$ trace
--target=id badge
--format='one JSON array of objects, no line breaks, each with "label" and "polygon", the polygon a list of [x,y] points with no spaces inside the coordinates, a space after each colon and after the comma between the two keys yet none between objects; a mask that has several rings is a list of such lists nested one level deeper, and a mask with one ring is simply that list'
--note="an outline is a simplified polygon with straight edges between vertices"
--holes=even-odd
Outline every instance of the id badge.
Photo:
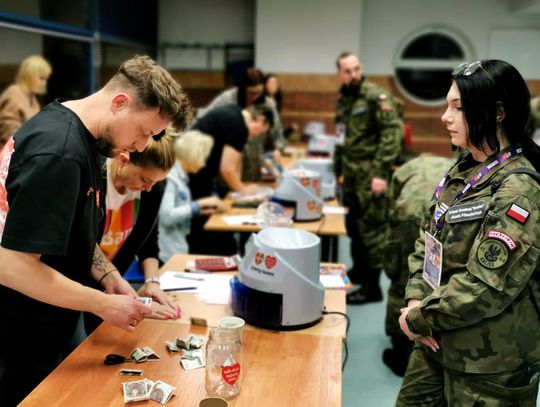
[{"label": "id badge", "polygon": [[442,269],[442,244],[436,238],[426,231],[425,234],[425,251],[423,271],[423,278],[434,290],[440,285]]},{"label": "id badge", "polygon": [[343,144],[345,140],[346,132],[346,127],[344,123],[338,122],[340,123],[336,123],[335,130],[336,135],[338,140],[338,143]]}]

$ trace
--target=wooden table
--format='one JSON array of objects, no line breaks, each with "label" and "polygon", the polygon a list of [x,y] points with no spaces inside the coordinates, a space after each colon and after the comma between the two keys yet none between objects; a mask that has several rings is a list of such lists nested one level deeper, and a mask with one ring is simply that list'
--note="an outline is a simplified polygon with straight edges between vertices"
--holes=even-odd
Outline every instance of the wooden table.
[{"label": "wooden table", "polygon": [[[230,225],[223,220],[223,216],[254,215],[256,214],[256,208],[238,208],[232,207],[232,203],[236,200],[231,198],[227,198],[224,200],[225,206],[225,211],[211,215],[203,228],[208,231],[234,232],[247,233],[257,232],[261,229],[259,225],[253,224],[248,224]],[[322,219],[314,221],[298,222],[293,222],[293,228],[303,230],[317,234],[323,223]]]},{"label": "wooden table", "polygon": [[[215,326],[220,317],[233,314],[229,305],[209,305],[198,299],[195,294],[184,292],[167,293],[181,305],[183,310],[181,319],[174,321],[143,320],[133,334],[103,323],[19,405],[24,406],[124,406],[121,382],[136,380],[140,377],[118,376],[120,367],[144,369],[144,377],[153,380],[162,380],[177,387],[176,396],[167,404],[175,406],[197,407],[199,401],[207,395],[204,386],[204,369],[186,371],[179,365],[180,355],[169,354],[164,345],[164,340],[173,340],[177,337],[186,337],[191,333],[207,336],[207,327],[189,326],[189,316],[205,317],[210,326]],[[241,394],[228,405],[237,407],[250,406],[341,406],[341,372],[342,348],[346,325],[343,315],[325,315],[319,324],[304,330],[281,332],[269,331],[247,325],[244,329],[244,378]],[[143,364],[127,363],[123,365],[107,366],[102,363],[106,355],[112,353],[128,356],[133,348],[150,345],[162,359],[158,362],[147,362]],[[345,291],[327,290],[325,294],[325,306],[328,311],[346,312]],[[183,270],[187,260],[201,256],[187,255],[176,255],[162,267],[161,272],[168,270]],[[152,401],[142,401],[135,405],[158,405]]]},{"label": "wooden table", "polygon": [[[93,407],[114,406],[124,406],[121,383],[144,378],[163,381],[177,387],[176,394],[169,402],[170,406],[196,407],[201,399],[206,398],[204,368],[186,371],[180,366],[180,354],[169,354],[164,345],[164,340],[173,340],[177,337],[186,337],[191,333],[207,336],[207,329],[202,327],[192,327],[182,324],[171,324],[153,320],[145,320],[138,325],[134,334],[103,324],[91,335],[19,405],[24,407],[61,406]],[[257,330],[244,330],[243,363],[244,375],[241,394],[228,404],[235,407],[290,406],[341,406],[341,374],[342,343],[340,338],[329,336],[318,336]],[[133,363],[111,366],[103,365],[106,354],[114,353],[127,356],[135,347],[150,346],[162,359],[157,362]],[[144,376],[119,376],[120,367],[144,369]],[[159,406],[155,401],[143,401],[133,404],[139,406]]]}]

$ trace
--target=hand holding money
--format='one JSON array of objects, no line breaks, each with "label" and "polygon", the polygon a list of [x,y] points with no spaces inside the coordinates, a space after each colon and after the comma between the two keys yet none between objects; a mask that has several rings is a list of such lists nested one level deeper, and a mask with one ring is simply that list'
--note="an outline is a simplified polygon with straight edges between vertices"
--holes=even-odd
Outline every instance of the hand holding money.
[{"label": "hand holding money", "polygon": [[114,294],[108,295],[103,294],[101,302],[94,304],[92,312],[99,316],[105,321],[113,325],[131,332],[134,331],[135,326],[146,316],[150,315],[152,312],[152,308],[141,303],[133,298],[123,295],[118,295]]},{"label": "hand holding money", "polygon": [[168,297],[166,293],[163,292],[158,284],[150,283],[143,285],[139,291],[140,295],[153,298],[155,302],[161,304],[157,311],[152,314],[152,318],[161,319],[175,319],[180,317],[181,313],[180,307],[172,301],[172,299]]}]

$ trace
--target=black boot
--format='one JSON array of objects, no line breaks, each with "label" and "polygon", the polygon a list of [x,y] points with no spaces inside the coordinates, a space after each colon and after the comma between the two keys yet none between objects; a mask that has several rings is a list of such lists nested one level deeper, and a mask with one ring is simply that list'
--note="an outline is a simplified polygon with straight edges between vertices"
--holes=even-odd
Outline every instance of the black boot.
[{"label": "black boot", "polygon": [[346,299],[347,304],[352,305],[360,305],[365,304],[371,302],[378,302],[382,301],[383,297],[381,289],[379,285],[373,286],[364,285],[359,288],[358,289],[347,294]]},{"label": "black boot", "polygon": [[408,339],[405,335],[398,334],[391,337],[393,347],[384,350],[382,357],[384,364],[392,370],[392,372],[398,376],[403,377],[405,373],[413,346],[413,342]]}]

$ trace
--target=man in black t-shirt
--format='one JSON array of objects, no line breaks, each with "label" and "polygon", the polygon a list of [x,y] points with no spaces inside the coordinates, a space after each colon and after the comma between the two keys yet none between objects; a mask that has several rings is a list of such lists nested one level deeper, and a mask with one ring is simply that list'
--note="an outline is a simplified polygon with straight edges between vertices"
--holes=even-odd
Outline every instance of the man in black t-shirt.
[{"label": "man in black t-shirt", "polygon": [[[273,122],[273,117],[271,109],[264,105],[253,105],[243,110],[236,105],[228,105],[212,109],[195,123],[194,129],[198,130],[211,136],[215,141],[205,167],[195,174],[190,174],[189,185],[193,200],[215,194],[224,195],[226,191],[218,191],[217,185],[220,176],[229,189],[246,194],[256,193],[258,189],[257,185],[241,183],[241,173],[242,151],[249,137],[256,138],[267,132]],[[230,234],[215,232],[204,232],[203,227],[208,218],[207,216],[199,216],[192,219],[190,234],[187,238],[191,253],[207,254],[236,254],[236,245]]]},{"label": "man in black t-shirt", "polygon": [[[100,168],[98,153],[113,156],[121,152],[142,151],[151,137],[162,132],[173,121],[180,124],[185,118],[188,102],[181,88],[166,71],[148,57],[135,57],[122,65],[110,81],[99,91],[83,99],[52,103],[21,127],[0,153],[0,308],[3,312],[0,327],[0,406],[14,406],[59,363],[73,334],[81,311],[93,312],[107,322],[132,332],[138,322],[153,311],[133,298],[136,294],[96,247],[99,221],[104,209],[100,207]],[[109,295],[86,286],[90,278],[99,281]]]}]

